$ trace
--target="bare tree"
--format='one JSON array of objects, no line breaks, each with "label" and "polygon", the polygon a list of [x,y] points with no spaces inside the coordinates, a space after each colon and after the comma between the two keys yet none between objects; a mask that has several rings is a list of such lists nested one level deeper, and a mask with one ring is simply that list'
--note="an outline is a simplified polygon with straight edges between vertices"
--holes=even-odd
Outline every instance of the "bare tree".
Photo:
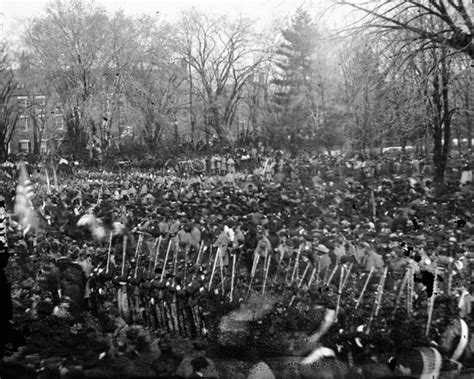
[{"label": "bare tree", "polygon": [[18,83],[14,75],[7,52],[7,48],[6,44],[1,44],[0,47],[0,160],[1,162],[5,161],[8,155],[8,147],[19,118],[19,105],[14,96],[15,92],[18,87]]},{"label": "bare tree", "polygon": [[[350,6],[370,16],[366,18],[364,26],[389,31],[407,31],[412,40],[427,44],[433,44],[447,46],[455,50],[468,55],[474,59],[474,45],[472,41],[474,33],[474,20],[468,9],[472,7],[471,0],[397,0],[393,1],[389,0],[366,1],[362,2],[352,1],[341,1],[337,0],[336,3]],[[424,20],[427,22],[419,22]]]},{"label": "bare tree", "polygon": [[381,119],[380,114],[385,107],[382,103],[387,93],[385,89],[387,74],[384,69],[377,44],[367,44],[365,39],[363,43],[357,40],[353,39],[341,48],[339,61],[344,80],[344,90],[343,97],[349,113],[351,116],[348,121],[349,133],[352,137],[352,141],[357,148],[363,151],[375,147],[375,144],[383,139],[384,127],[380,123]]},{"label": "bare tree", "polygon": [[110,52],[110,41],[108,31],[108,20],[105,10],[95,5],[94,1],[69,0],[65,1],[57,0],[47,6],[45,16],[33,19],[24,36],[24,41],[33,57],[32,63],[35,68],[40,70],[59,96],[66,115],[67,136],[72,142],[71,147],[77,154],[82,151],[90,135],[96,133],[93,109],[96,101],[94,97],[98,92],[101,82],[101,76],[102,68],[110,66],[112,58]]},{"label": "bare tree", "polygon": [[185,96],[181,87],[185,78],[185,70],[178,65],[172,62],[161,62],[161,64],[151,64],[143,65],[135,70],[133,74],[133,79],[127,91],[127,98],[133,108],[137,111],[136,114],[141,121],[143,126],[143,135],[145,142],[150,149],[156,149],[161,141],[165,129],[171,125],[176,121],[178,110],[184,107],[187,103]]},{"label": "bare tree", "polygon": [[[469,57],[458,57],[453,63],[453,92],[455,99],[456,105],[459,111],[456,115],[454,122],[456,130],[456,135],[458,142],[459,151],[462,152],[464,148],[472,149],[472,137],[473,139],[472,126],[474,116],[470,111],[470,105],[473,101],[472,98],[472,94],[474,94],[474,87],[470,82],[470,67],[471,61]],[[464,140],[467,140],[467,144],[464,144]]]},{"label": "bare tree", "polygon": [[[460,54],[467,56],[474,60],[474,46],[472,41],[474,33],[474,24],[473,15],[469,13],[469,0],[389,1],[385,0],[374,2],[336,1],[340,4],[345,4],[365,13],[367,17],[364,20],[363,27],[375,30],[379,37],[390,35],[395,36],[400,41],[399,50],[406,59],[410,60],[417,55],[422,57],[427,51],[429,61],[425,61],[428,68],[425,78],[432,86],[426,86],[425,97],[429,100],[428,104],[430,110],[434,111],[434,117],[430,119],[433,139],[433,159],[435,166],[435,178],[438,183],[443,183],[444,171],[449,155],[451,132],[451,120],[455,111],[452,104],[449,86],[452,76],[450,72],[450,56]],[[469,107],[471,113],[474,108],[472,98]],[[471,83],[474,75],[472,62],[471,64]]]},{"label": "bare tree", "polygon": [[183,15],[178,27],[175,45],[178,53],[191,68],[193,77],[194,89],[197,95],[204,103],[204,113],[206,121],[205,129],[206,133],[215,133],[220,140],[234,143],[235,137],[232,128],[238,106],[241,100],[243,89],[253,74],[268,58],[268,51],[254,32],[252,21],[242,18],[232,21],[222,17],[214,18],[193,10]]}]

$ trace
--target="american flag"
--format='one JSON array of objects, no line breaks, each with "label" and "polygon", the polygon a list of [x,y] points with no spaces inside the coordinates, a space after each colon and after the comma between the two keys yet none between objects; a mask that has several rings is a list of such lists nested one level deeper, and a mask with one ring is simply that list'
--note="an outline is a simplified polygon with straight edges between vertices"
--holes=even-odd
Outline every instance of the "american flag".
[{"label": "american flag", "polygon": [[25,163],[20,163],[19,170],[19,178],[16,190],[14,210],[19,219],[18,226],[25,236],[30,230],[37,230],[39,221],[33,206],[32,200],[34,196],[34,186],[30,179]]}]

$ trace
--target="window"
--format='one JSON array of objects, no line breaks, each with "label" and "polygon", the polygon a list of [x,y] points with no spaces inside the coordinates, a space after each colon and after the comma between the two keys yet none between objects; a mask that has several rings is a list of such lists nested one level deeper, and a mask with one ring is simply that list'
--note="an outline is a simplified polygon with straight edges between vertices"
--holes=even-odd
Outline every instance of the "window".
[{"label": "window", "polygon": [[58,130],[64,130],[64,119],[62,115],[60,115],[55,117],[55,128]]},{"label": "window", "polygon": [[28,97],[26,96],[18,96],[17,99],[20,106],[25,109],[27,108],[29,103],[28,101]]},{"label": "window", "polygon": [[28,116],[22,115],[19,118],[19,127],[21,131],[28,132],[29,120]]},{"label": "window", "polygon": [[28,140],[20,140],[19,143],[19,152],[22,153],[29,153],[30,151],[30,141]]},{"label": "window", "polygon": [[44,96],[36,96],[35,99],[36,106],[40,108],[45,108],[46,104],[46,97]]},{"label": "window", "polygon": [[40,149],[40,153],[43,154],[47,153],[47,140],[43,139],[41,141]]}]

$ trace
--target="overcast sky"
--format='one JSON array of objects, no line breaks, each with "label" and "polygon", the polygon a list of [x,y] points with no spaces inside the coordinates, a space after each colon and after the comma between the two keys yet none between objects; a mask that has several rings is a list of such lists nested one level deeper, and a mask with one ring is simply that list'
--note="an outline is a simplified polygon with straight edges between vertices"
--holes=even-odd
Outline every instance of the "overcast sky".
[{"label": "overcast sky", "polygon": [[[323,19],[326,25],[330,27],[338,27],[344,23],[343,19],[346,13],[338,9],[327,12],[327,8],[331,6],[332,0],[95,0],[98,4],[102,5],[108,12],[112,13],[119,9],[123,9],[125,13],[130,15],[155,14],[159,11],[159,16],[169,20],[177,18],[181,11],[194,7],[205,12],[233,16],[243,15],[257,19],[261,25],[266,25],[276,18],[281,18],[293,14],[297,7],[302,5],[311,12],[313,17],[325,11]],[[23,19],[37,16],[41,14],[49,0],[0,0],[0,32],[3,34],[3,38],[12,42],[17,39],[21,29]]]}]

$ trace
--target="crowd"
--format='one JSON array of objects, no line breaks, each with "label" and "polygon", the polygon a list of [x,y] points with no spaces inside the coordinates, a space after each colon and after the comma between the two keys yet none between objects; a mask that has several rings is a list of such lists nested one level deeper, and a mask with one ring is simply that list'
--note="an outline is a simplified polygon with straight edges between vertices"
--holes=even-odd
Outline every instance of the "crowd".
[{"label": "crowd", "polygon": [[[265,153],[256,149],[248,154],[210,156],[199,165],[190,165],[184,170],[178,165],[166,165],[160,169],[131,169],[124,166],[119,172],[74,169],[48,175],[52,180],[44,180],[48,165],[30,167],[30,177],[35,186],[33,199],[38,215],[30,233],[11,242],[10,280],[16,309],[33,317],[74,313],[85,305],[94,315],[109,314],[119,316],[129,324],[140,324],[166,335],[222,341],[219,326],[221,317],[236,309],[254,293],[276,297],[272,322],[283,334],[289,331],[314,333],[324,316],[314,318],[315,307],[335,310],[337,329],[345,331],[321,336],[323,343],[343,353],[343,341],[359,335],[375,343],[375,336],[387,327],[386,314],[395,315],[423,329],[408,337],[385,331],[386,336],[399,339],[412,347],[436,339],[444,354],[451,356],[455,348],[438,329],[444,328],[458,316],[470,323],[471,263],[474,258],[472,207],[472,173],[467,160],[460,161],[448,170],[445,190],[439,191],[433,186],[433,167],[415,155],[387,154],[368,158],[360,154],[351,157],[303,154],[293,159],[280,152]],[[443,305],[434,302],[432,322],[427,311],[431,293],[462,306],[450,318],[440,310]],[[264,353],[290,351],[294,343],[279,336],[276,342],[262,343],[262,338],[254,341]],[[12,210],[16,181],[3,181],[7,209]],[[355,329],[365,320],[364,331]],[[414,283],[408,278],[407,272],[413,273]]]}]

